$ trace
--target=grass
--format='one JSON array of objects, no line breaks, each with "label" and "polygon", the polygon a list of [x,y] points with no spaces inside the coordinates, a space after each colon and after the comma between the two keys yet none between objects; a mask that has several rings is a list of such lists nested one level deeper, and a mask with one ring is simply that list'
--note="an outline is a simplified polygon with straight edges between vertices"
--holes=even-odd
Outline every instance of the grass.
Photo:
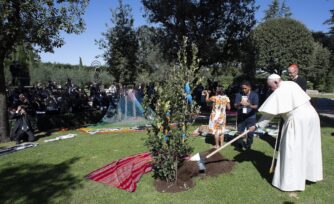
[{"label": "grass", "polygon": [[[143,176],[140,181],[136,192],[131,193],[106,185],[84,179],[85,175],[94,170],[117,159],[147,150],[143,145],[146,134],[140,133],[101,135],[91,135],[76,131],[61,132],[55,133],[48,137],[41,138],[38,142],[39,146],[0,157],[0,203],[138,203],[258,203],[331,203],[334,199],[333,191],[334,187],[334,137],[330,135],[334,131],[334,127],[322,127],[322,139],[324,171],[324,181],[307,186],[305,191],[298,193],[299,199],[289,197],[288,193],[282,192],[271,186],[271,177],[268,172],[272,153],[272,147],[268,142],[258,138],[254,140],[253,150],[248,154],[236,152],[231,146],[221,152],[226,158],[238,160],[234,169],[230,174],[225,174],[214,178],[196,179],[196,186],[188,191],[174,194],[156,192],[153,186],[152,172]],[[204,137],[190,138],[191,145],[195,148],[194,153],[206,150],[211,146],[204,143]],[[77,137],[73,139],[44,143],[44,139],[49,139],[67,133],[78,133]],[[9,145],[14,143],[1,144]]]}]

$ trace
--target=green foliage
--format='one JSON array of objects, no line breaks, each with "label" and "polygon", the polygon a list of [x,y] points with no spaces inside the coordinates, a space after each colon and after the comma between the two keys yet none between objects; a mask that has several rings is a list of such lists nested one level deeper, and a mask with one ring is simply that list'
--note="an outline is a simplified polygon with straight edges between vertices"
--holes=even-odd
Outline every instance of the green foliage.
[{"label": "green foliage", "polygon": [[5,80],[4,65],[5,60],[9,55],[13,53],[14,49],[17,45],[32,46],[36,49],[48,52],[52,52],[54,47],[59,47],[64,44],[64,40],[60,35],[61,31],[68,33],[81,33],[84,29],[85,25],[82,17],[84,13],[85,9],[88,4],[88,0],[61,0],[57,1],[49,0],[1,0],[0,3],[0,141],[7,141],[9,132],[8,127],[7,114],[5,86],[6,84]]},{"label": "green foliage", "polygon": [[268,10],[265,11],[265,15],[263,19],[264,20],[272,19],[273,18],[277,18],[279,15],[279,1],[277,0],[273,0],[271,4],[269,6]]},{"label": "green foliage", "polygon": [[[82,87],[94,81],[94,72],[95,74],[94,68],[85,66],[81,67],[82,66],[77,66],[66,64],[37,63],[34,67],[30,67],[31,84],[33,85],[39,83],[46,83],[50,80],[55,81],[61,84],[64,85],[69,77],[75,85]],[[108,84],[113,83],[114,79],[106,69],[102,67],[102,72],[100,73],[100,77],[102,84]]]},{"label": "green foliage", "polygon": [[290,64],[294,63],[298,64],[301,69],[309,67],[312,63],[312,57],[314,48],[313,43],[314,41],[310,32],[303,24],[295,20],[286,18],[279,18],[265,21],[252,31],[250,38],[250,42],[253,52],[250,52],[251,58],[250,62],[254,61],[253,67],[260,68],[270,73],[275,73],[282,74],[282,71],[287,68]]},{"label": "green foliage", "polygon": [[[192,44],[192,57],[188,57],[186,49],[187,41],[185,37],[183,45],[178,53],[178,63],[174,66],[170,68],[168,75],[168,80],[157,85],[157,92],[155,98],[147,98],[145,100],[147,111],[150,104],[155,100],[154,104],[156,116],[152,124],[152,128],[148,132],[149,136],[145,143],[154,158],[153,165],[154,177],[170,182],[176,180],[176,173],[178,165],[192,152],[192,148],[188,144],[186,136],[187,136],[191,117],[196,110],[194,103],[188,104],[186,100],[186,95],[184,88],[187,82],[189,82],[191,87],[195,87],[194,81],[196,76],[196,72],[199,68],[197,56],[197,48]],[[171,127],[173,123],[176,127]],[[192,60],[190,64],[188,59]]]},{"label": "green foliage", "polygon": [[279,7],[279,0],[273,0],[271,4],[270,4],[268,9],[265,11],[265,15],[263,19],[265,21],[270,19],[281,18],[289,18],[292,14],[289,7],[286,5],[286,1],[284,0],[283,1],[281,7]]},{"label": "green foliage", "polygon": [[133,28],[133,18],[131,14],[131,10],[130,6],[126,4],[124,5],[121,0],[119,0],[119,7],[112,11],[112,18],[111,20],[115,27],[109,28],[107,32],[103,33],[104,39],[97,41],[101,49],[105,50],[103,56],[107,63],[110,67],[110,72],[115,78],[117,82],[128,83],[134,82],[138,74],[137,64],[137,59],[136,55],[138,48],[138,43],[137,39],[136,34]]},{"label": "green foliage", "polygon": [[327,78],[328,75],[330,71],[330,58],[331,54],[328,49],[323,47],[320,43],[314,43],[314,49],[312,57],[312,65],[306,70],[304,69],[302,73],[309,81],[313,82],[313,86],[312,88],[320,91],[324,91]]},{"label": "green foliage", "polygon": [[79,57],[79,66],[82,67],[83,67],[83,64],[82,59],[83,58]]},{"label": "green foliage", "polygon": [[286,1],[284,0],[283,1],[283,2],[280,9],[280,17],[284,17],[288,18],[292,16],[292,14],[290,8],[286,5]]},{"label": "green foliage", "polygon": [[10,0],[1,1],[0,8],[0,55],[5,54],[5,56],[10,54],[17,43],[30,43],[45,51],[52,51],[54,47],[61,47],[64,43],[63,38],[60,37],[60,30],[70,33],[79,33],[83,31],[85,25],[82,18],[85,9],[88,4],[88,0],[67,0],[61,1],[39,0],[26,0],[24,1]]},{"label": "green foliage", "polygon": [[334,91],[334,70],[332,69],[327,75],[326,77],[324,91],[333,93]]},{"label": "green foliage", "polygon": [[334,53],[334,35],[332,35],[329,33],[325,33],[321,31],[317,31],[319,32],[312,32],[312,35],[315,41],[321,43],[322,45],[323,46],[328,49],[333,53]]},{"label": "green foliage", "polygon": [[324,23],[331,26],[330,29],[331,36],[332,35],[334,35],[334,9],[332,9],[330,10],[331,16],[328,20],[327,19]]},{"label": "green foliage", "polygon": [[[190,43],[194,43],[198,46],[199,54],[201,61],[201,65],[210,65],[215,63],[232,61],[240,56],[240,47],[247,36],[255,24],[255,13],[256,9],[254,0],[228,1],[196,1],[186,0],[182,1],[174,0],[141,0],[147,13],[146,15],[151,22],[161,24],[164,32],[160,35],[164,53],[172,62],[182,44],[183,36],[187,36]],[[188,51],[192,50],[189,46]]]},{"label": "green foliage", "polygon": [[330,11],[331,15],[329,19],[325,21],[325,24],[332,26],[330,28],[329,34],[325,36],[326,42],[323,43],[324,46],[328,47],[328,48],[331,52],[332,55],[331,56],[330,61],[331,65],[331,69],[328,74],[326,79],[325,90],[329,92],[333,92],[334,90],[334,9],[331,9]]},{"label": "green foliage", "polygon": [[[324,89],[323,91],[329,92],[333,92],[334,90],[334,74],[333,76],[334,70],[334,34],[321,32],[313,32],[312,34],[316,42],[320,43],[323,47],[324,49],[328,49],[330,51],[329,62],[329,67],[325,67],[325,69],[323,73],[321,74],[325,74],[325,79],[323,79],[324,83]],[[325,56],[319,56],[319,58],[325,58],[327,55],[328,57],[327,52],[325,52]],[[326,69],[329,68],[329,69],[327,72]]]},{"label": "green foliage", "polygon": [[136,80],[137,84],[138,83],[161,82],[167,80],[168,73],[170,70],[170,66],[166,59],[164,59],[163,53],[161,49],[159,34],[161,31],[161,29],[152,27],[144,26],[140,26],[136,32],[139,45],[139,49],[137,53],[138,65],[138,69],[141,71],[138,76]]}]

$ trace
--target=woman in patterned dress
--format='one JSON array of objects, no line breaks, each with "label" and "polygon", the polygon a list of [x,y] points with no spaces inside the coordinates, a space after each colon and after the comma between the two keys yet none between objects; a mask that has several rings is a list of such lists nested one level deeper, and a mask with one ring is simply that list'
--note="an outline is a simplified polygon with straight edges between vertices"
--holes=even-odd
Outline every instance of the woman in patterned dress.
[{"label": "woman in patterned dress", "polygon": [[229,97],[224,94],[222,87],[217,87],[215,95],[209,98],[209,94],[208,91],[203,91],[206,96],[206,102],[211,102],[213,103],[212,107],[212,111],[210,115],[209,126],[209,132],[215,136],[215,144],[214,148],[219,148],[219,142],[220,140],[220,145],[223,145],[224,139],[224,131],[226,123],[226,107],[229,111],[230,109],[230,101]]}]

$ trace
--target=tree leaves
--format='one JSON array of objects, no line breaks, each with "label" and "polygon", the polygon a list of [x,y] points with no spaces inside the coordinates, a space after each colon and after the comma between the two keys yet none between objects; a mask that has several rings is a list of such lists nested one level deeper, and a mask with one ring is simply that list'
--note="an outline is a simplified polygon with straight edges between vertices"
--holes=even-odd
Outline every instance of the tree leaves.
[{"label": "tree leaves", "polygon": [[[197,76],[196,71],[199,67],[199,61],[197,57],[197,49],[195,45],[192,45],[192,57],[188,56],[186,49],[188,45],[185,37],[184,39],[183,45],[179,51],[177,63],[172,67],[168,73],[167,80],[156,85],[156,92],[154,96],[148,97],[145,98],[146,110],[150,108],[149,104],[154,104],[156,116],[154,121],[152,123],[152,128],[148,133],[148,137],[145,143],[152,154],[154,159],[153,165],[154,177],[168,181],[174,181],[176,178],[176,172],[177,164],[181,161],[192,152],[192,148],[188,145],[186,137],[192,114],[196,112],[197,108],[194,104],[188,104],[185,99],[186,95],[184,88],[189,81],[191,87],[195,87],[194,81]],[[190,58],[191,62],[187,62]]]},{"label": "tree leaves", "polygon": [[110,73],[116,78],[116,82],[129,83],[133,83],[138,75],[137,56],[138,46],[138,41],[135,32],[133,28],[133,18],[131,15],[131,9],[129,5],[123,5],[122,1],[119,1],[119,7],[112,11],[112,16],[111,20],[114,26],[110,28],[106,31],[108,32],[103,33],[104,39],[97,41],[101,49],[105,49],[103,56],[109,66]]},{"label": "tree leaves", "polygon": [[68,33],[75,33],[77,34],[83,31],[85,26],[82,17],[86,7],[88,4],[88,0],[76,0],[78,1],[69,0],[59,1],[56,5],[54,1],[46,0],[31,0],[19,1],[10,0],[3,2],[0,6],[0,11],[1,15],[0,24],[0,33],[5,43],[0,43],[0,52],[6,52],[5,55],[8,56],[12,51],[16,43],[30,43],[44,51],[52,51],[54,47],[59,47],[65,43],[59,34],[59,31],[62,30]]},{"label": "tree leaves", "polygon": [[249,53],[254,57],[256,68],[260,68],[270,73],[276,73],[281,74],[283,70],[287,68],[292,63],[298,64],[301,69],[309,67],[312,62],[311,58],[313,51],[313,39],[311,34],[305,26],[298,21],[286,18],[279,18],[266,21],[258,26],[251,34],[250,39],[253,50],[254,51]]},{"label": "tree leaves", "polygon": [[[237,58],[240,54],[240,47],[243,41],[247,36],[255,24],[255,14],[256,8],[253,0],[248,0],[236,1],[232,0],[224,1],[214,1],[204,0],[198,1],[184,0],[180,1],[172,0],[141,0],[147,13],[146,15],[151,22],[161,24],[164,30],[161,40],[165,54],[171,61],[175,58],[183,40],[183,36],[188,37],[189,42],[197,45],[199,51],[198,55],[201,60],[201,65],[209,65],[220,62],[221,63],[227,62]],[[191,51],[190,46],[187,51]]]}]

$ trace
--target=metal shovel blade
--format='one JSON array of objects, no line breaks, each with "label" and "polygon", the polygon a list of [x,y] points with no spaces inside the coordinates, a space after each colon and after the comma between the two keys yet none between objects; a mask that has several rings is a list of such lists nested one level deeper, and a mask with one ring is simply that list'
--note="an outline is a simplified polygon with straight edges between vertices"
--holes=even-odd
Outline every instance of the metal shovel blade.
[{"label": "metal shovel blade", "polygon": [[200,161],[201,158],[200,157],[199,153],[198,153],[194,155],[190,158],[190,161]]},{"label": "metal shovel blade", "polygon": [[205,172],[206,169],[205,164],[204,158],[201,157],[199,153],[198,153],[194,155],[190,158],[190,161],[196,161],[200,172]]}]

